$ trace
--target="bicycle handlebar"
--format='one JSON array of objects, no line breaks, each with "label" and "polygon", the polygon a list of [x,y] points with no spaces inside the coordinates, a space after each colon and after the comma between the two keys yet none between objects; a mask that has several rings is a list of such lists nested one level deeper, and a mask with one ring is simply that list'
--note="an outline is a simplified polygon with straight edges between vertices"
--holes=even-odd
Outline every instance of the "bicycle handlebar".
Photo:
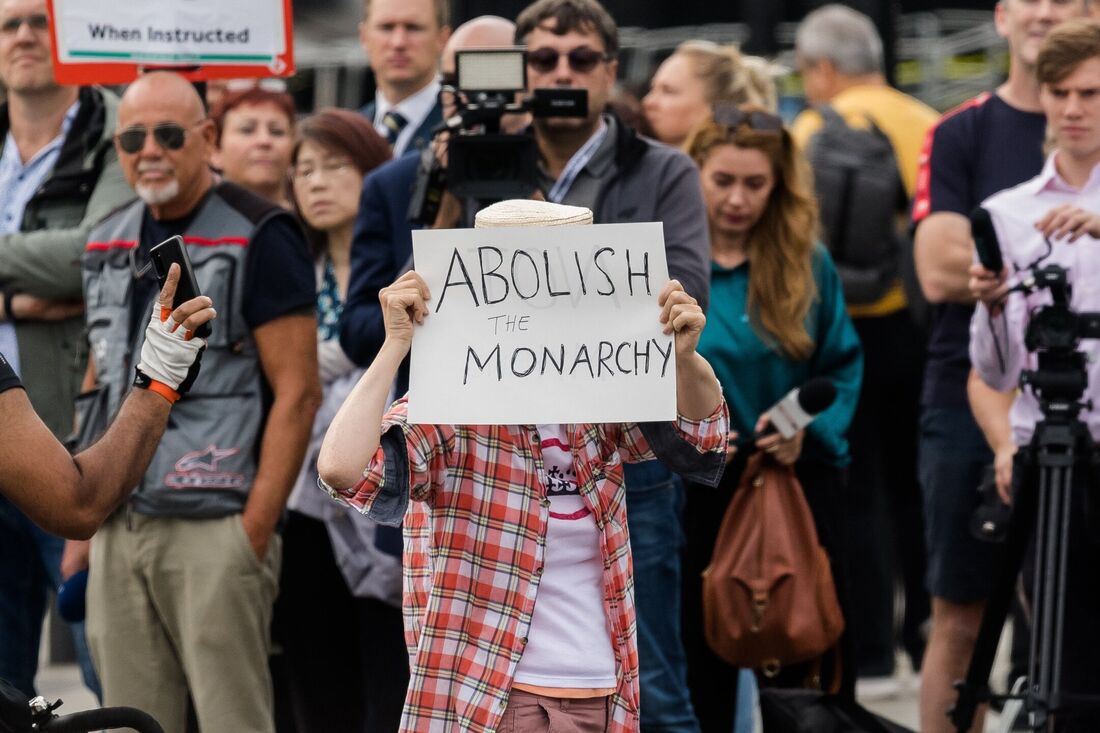
[{"label": "bicycle handlebar", "polygon": [[54,733],[86,733],[108,729],[131,728],[140,733],[165,733],[160,724],[148,714],[138,709],[126,707],[116,707],[84,711],[57,717],[40,725],[39,730]]}]

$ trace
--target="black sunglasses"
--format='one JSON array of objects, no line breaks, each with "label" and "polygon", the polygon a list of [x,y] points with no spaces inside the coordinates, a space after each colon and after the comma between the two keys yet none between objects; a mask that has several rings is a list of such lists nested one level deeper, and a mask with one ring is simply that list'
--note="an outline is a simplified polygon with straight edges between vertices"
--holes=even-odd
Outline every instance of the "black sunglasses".
[{"label": "black sunglasses", "polygon": [[[152,129],[153,138],[160,147],[169,151],[175,151],[181,149],[184,145],[187,131],[182,125],[172,122],[165,122],[155,125]],[[118,133],[116,137],[119,146],[125,153],[134,154],[143,149],[148,131],[144,126],[133,126]]]},{"label": "black sunglasses", "polygon": [[712,114],[715,123],[734,129],[746,125],[751,129],[758,132],[780,132],[783,128],[782,118],[767,112],[759,111],[746,111],[735,105],[729,104],[720,104],[713,107]]},{"label": "black sunglasses", "polygon": [[7,35],[14,35],[25,22],[33,31],[42,31],[47,30],[49,26],[48,17],[44,14],[33,14],[26,16],[19,16],[7,18],[0,22],[0,33]]},{"label": "black sunglasses", "polygon": [[[591,71],[601,62],[613,60],[613,55],[599,52],[591,48],[582,46],[571,50],[566,55],[570,68],[577,73],[587,73]],[[527,63],[538,73],[550,73],[557,67],[562,54],[552,48],[545,47],[527,52]]]}]

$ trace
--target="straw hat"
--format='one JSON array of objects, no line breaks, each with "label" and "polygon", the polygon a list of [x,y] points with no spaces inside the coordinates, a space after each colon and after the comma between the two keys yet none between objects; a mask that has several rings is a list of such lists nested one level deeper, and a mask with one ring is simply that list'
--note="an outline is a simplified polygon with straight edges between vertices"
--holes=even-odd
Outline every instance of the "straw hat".
[{"label": "straw hat", "polygon": [[593,223],[593,213],[586,208],[527,199],[516,199],[503,201],[489,206],[476,213],[475,220],[475,228],[496,228],[505,227],[587,225]]}]

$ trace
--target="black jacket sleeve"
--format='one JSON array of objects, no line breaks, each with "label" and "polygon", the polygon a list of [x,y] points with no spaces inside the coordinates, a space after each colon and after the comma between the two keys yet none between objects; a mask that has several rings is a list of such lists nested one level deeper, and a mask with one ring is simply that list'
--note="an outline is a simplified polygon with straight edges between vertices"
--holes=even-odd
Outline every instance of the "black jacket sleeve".
[{"label": "black jacket sleeve", "polygon": [[411,258],[411,226],[405,218],[416,170],[415,159],[401,158],[370,173],[365,179],[353,235],[350,281],[340,327],[340,342],[346,354],[359,366],[368,367],[380,349],[385,339],[384,323],[378,297],[380,290],[393,282]]}]

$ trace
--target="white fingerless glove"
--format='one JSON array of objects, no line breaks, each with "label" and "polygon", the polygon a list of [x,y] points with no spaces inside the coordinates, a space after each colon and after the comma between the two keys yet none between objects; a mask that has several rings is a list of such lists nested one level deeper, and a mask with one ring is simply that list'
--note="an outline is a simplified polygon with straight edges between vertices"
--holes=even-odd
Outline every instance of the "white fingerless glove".
[{"label": "white fingerless glove", "polygon": [[171,309],[155,306],[149,324],[146,329],[140,361],[136,369],[135,386],[155,391],[173,404],[190,388],[198,374],[202,352],[206,346],[205,340],[197,337],[174,322],[170,316]]}]

